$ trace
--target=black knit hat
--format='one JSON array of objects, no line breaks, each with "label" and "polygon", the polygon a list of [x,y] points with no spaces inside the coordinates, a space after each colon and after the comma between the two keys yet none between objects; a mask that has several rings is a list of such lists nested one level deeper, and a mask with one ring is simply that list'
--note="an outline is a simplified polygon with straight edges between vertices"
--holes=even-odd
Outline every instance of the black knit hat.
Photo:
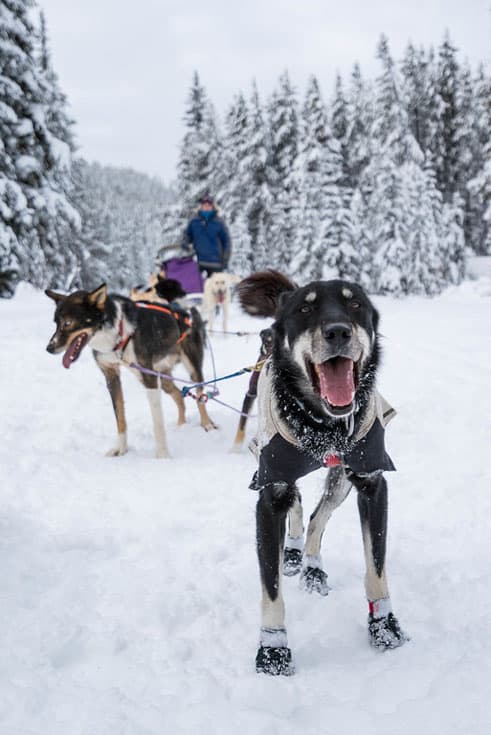
[{"label": "black knit hat", "polygon": [[214,200],[212,196],[208,194],[204,194],[199,200],[200,205],[201,204],[205,204],[207,203],[213,206],[215,204]]}]

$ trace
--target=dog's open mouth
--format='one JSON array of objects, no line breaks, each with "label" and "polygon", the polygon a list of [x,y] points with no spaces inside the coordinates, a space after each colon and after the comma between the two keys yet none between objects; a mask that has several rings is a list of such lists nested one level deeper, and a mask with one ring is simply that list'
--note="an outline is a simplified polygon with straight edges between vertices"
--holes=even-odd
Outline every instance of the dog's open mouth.
[{"label": "dog's open mouth", "polygon": [[63,356],[62,361],[63,366],[68,369],[74,361],[78,359],[83,348],[88,340],[88,335],[86,332],[82,332],[74,339],[72,341]]},{"label": "dog's open mouth", "polygon": [[344,416],[351,413],[358,381],[357,370],[357,364],[350,358],[338,356],[321,363],[317,364],[311,362],[307,364],[314,389],[327,404],[330,412],[334,415]]}]

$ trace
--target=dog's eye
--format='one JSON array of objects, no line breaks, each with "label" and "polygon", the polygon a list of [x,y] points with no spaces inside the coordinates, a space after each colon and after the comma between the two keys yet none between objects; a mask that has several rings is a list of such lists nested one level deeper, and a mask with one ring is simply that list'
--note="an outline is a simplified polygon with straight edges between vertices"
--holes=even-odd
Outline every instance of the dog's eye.
[{"label": "dog's eye", "polygon": [[361,305],[359,301],[353,300],[350,303],[350,307],[354,309],[357,309],[361,307]]},{"label": "dog's eye", "polygon": [[66,328],[70,327],[72,324],[72,320],[68,319],[69,320],[65,320],[63,324],[63,327]]},{"label": "dog's eye", "polygon": [[86,317],[85,323],[88,324],[92,322],[92,319],[88,317],[87,319]]},{"label": "dog's eye", "polygon": [[312,307],[308,304],[303,304],[300,309],[300,312],[303,313],[309,313],[312,311]]}]

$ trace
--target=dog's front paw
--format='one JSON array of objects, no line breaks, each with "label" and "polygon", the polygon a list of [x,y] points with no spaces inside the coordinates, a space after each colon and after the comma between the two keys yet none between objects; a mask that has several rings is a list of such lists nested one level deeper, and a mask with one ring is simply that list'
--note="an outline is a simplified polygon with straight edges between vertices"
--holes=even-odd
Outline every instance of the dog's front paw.
[{"label": "dog's front paw", "polygon": [[287,647],[282,647],[260,646],[257,653],[256,660],[256,672],[276,676],[278,675],[289,676],[295,673],[295,668],[292,662],[291,650]]},{"label": "dog's front paw", "polygon": [[111,457],[122,456],[127,453],[128,449],[127,442],[127,437],[125,431],[117,434],[115,446],[105,453],[107,457]]},{"label": "dog's front paw", "polygon": [[214,430],[216,430],[220,427],[211,420],[206,423],[201,424],[203,428],[206,432]]},{"label": "dog's front paw", "polygon": [[158,459],[165,458],[167,459],[171,457],[167,448],[157,448],[156,450],[155,457]]},{"label": "dog's front paw", "polygon": [[327,583],[327,574],[321,569],[317,567],[310,567],[308,566],[303,568],[300,579],[300,586],[309,593],[316,592],[323,596],[327,596],[329,592],[330,588]]},{"label": "dog's front paw", "polygon": [[380,650],[384,650],[393,649],[401,646],[410,639],[402,630],[397,619],[390,611],[387,616],[380,618],[375,618],[370,614],[368,618],[368,627],[369,641],[371,645]]},{"label": "dog's front paw", "polygon": [[293,576],[297,574],[301,571],[302,565],[302,552],[298,549],[287,547],[286,546],[284,550],[283,565],[283,574],[286,576]]},{"label": "dog's front paw", "polygon": [[117,446],[112,448],[106,452],[105,456],[110,457],[122,456],[128,452],[127,447],[121,447]]}]

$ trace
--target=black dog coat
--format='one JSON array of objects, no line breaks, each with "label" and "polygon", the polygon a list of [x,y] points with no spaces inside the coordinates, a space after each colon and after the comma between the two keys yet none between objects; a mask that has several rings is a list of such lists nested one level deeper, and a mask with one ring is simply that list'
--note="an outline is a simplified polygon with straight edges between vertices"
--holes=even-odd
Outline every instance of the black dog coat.
[{"label": "black dog coat", "polygon": [[258,429],[257,438],[251,442],[251,450],[258,457],[259,465],[252,482],[251,487],[258,489],[271,482],[286,482],[290,485],[300,478],[319,468],[333,464],[341,464],[346,471],[358,475],[368,475],[396,469],[385,448],[385,426],[397,413],[378,392],[374,392],[363,418],[358,427],[355,420],[353,443],[348,453],[342,455],[338,452],[327,453],[322,461],[305,450],[280,418],[276,407],[272,382],[272,367],[269,360],[261,372],[260,381],[259,400],[263,399],[259,414],[261,423]]}]

